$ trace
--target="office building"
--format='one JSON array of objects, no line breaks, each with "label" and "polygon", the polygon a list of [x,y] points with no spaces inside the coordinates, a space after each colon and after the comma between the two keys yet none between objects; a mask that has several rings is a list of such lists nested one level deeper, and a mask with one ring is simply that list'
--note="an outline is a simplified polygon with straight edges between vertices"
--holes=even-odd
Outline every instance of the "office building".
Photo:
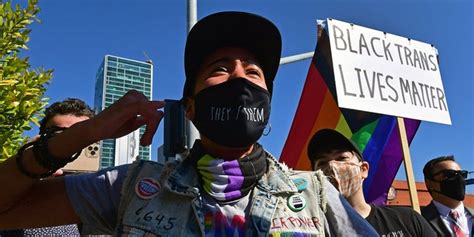
[{"label": "office building", "polygon": [[[106,55],[98,70],[96,75],[95,98],[95,110],[99,112],[108,107],[130,90],[134,89],[144,94],[148,99],[152,98],[153,67],[151,61],[145,62],[114,56],[110,55]],[[145,132],[143,127],[135,132],[121,138],[105,140],[101,142],[101,155],[100,168],[106,168],[132,162],[138,154],[141,159],[150,160],[150,146],[144,147],[139,145],[139,137]]]}]

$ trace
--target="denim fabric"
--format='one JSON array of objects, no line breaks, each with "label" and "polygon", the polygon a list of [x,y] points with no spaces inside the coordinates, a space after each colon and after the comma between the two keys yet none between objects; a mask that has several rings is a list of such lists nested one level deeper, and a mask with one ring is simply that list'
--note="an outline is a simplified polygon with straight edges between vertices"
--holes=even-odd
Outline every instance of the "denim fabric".
[{"label": "denim fabric", "polygon": [[[246,232],[241,234],[248,236],[264,236],[286,234],[298,234],[302,236],[328,236],[332,234],[338,236],[377,236],[376,232],[358,215],[327,181],[321,172],[301,172],[293,171],[276,161],[270,154],[266,153],[268,164],[267,172],[258,182],[251,194],[250,201],[250,211],[246,219]],[[182,163],[174,162],[164,166],[150,161],[138,161],[130,166],[125,180],[122,187],[122,199],[119,207],[118,218],[117,235],[179,236],[205,236],[204,225],[203,201],[199,185],[199,179],[194,162],[190,159],[185,159]],[[150,196],[139,195],[139,182],[144,179],[156,181],[159,191]],[[293,195],[300,195],[307,202],[306,207],[301,210],[295,211],[289,208],[288,200]],[[293,180],[299,178],[309,181],[305,190],[298,190]]]}]

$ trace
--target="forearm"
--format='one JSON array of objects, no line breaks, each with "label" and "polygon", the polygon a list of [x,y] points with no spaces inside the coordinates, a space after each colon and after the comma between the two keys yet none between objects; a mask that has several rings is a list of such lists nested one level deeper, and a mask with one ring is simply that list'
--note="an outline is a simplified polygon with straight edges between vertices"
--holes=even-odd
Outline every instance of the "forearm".
[{"label": "forearm", "polygon": [[[17,157],[15,156],[0,164],[0,180],[3,180],[2,185],[2,192],[0,192],[0,213],[4,212],[21,202],[32,188],[35,185],[43,181],[31,178],[23,174],[18,168],[16,163]],[[93,134],[90,131],[91,124],[85,121],[75,125],[61,133],[48,140],[48,150],[53,156],[67,159],[87,145],[94,142]],[[48,170],[40,165],[38,163],[34,157],[33,149],[31,147],[23,151],[21,162],[25,169],[34,174],[42,174],[48,172]]]},{"label": "forearm", "polygon": [[80,220],[72,206],[67,195],[65,186],[64,177],[53,177],[34,184],[22,198],[21,200],[17,200],[14,205],[4,212],[0,213],[0,230],[5,229],[20,229],[54,226],[69,224],[76,224],[80,223]]}]

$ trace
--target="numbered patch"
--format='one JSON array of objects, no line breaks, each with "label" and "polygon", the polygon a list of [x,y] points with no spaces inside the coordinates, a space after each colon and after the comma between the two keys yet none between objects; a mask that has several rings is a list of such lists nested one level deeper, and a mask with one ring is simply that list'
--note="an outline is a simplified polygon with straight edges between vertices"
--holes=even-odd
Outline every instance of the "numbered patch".
[{"label": "numbered patch", "polygon": [[137,182],[135,189],[136,195],[143,199],[150,199],[156,196],[159,192],[161,188],[160,184],[155,180],[151,178],[144,178]]}]

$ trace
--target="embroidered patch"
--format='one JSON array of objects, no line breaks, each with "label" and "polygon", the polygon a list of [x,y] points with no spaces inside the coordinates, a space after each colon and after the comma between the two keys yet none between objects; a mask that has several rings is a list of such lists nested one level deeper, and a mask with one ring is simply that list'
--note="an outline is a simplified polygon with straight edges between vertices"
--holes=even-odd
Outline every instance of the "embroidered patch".
[{"label": "embroidered patch", "polygon": [[135,191],[138,196],[143,199],[150,199],[156,196],[160,190],[161,188],[159,183],[155,180],[151,178],[144,178],[138,182],[137,183],[135,187]]},{"label": "embroidered patch", "polygon": [[292,180],[295,185],[296,186],[298,191],[300,192],[305,190],[306,189],[308,185],[308,181],[306,179],[302,178],[297,178],[293,180]]},{"label": "embroidered patch", "polygon": [[302,210],[306,207],[306,202],[305,198],[301,195],[300,194],[296,194],[291,196],[288,198],[288,206],[292,211],[297,212],[301,211]]}]

